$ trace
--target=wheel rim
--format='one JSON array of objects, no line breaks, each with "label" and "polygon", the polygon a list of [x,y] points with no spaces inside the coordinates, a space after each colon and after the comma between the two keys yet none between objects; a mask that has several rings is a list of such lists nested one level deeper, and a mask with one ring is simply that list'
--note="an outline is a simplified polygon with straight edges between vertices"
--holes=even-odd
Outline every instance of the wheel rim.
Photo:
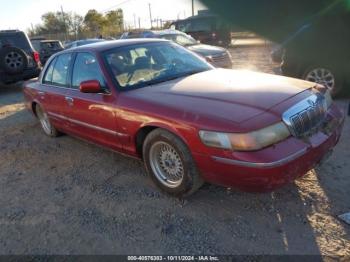
[{"label": "wheel rim", "polygon": [[39,106],[37,109],[37,112],[38,118],[43,129],[46,134],[50,135],[51,133],[51,125],[48,118],[47,114],[44,112],[42,110]]},{"label": "wheel rim", "polygon": [[153,144],[150,149],[150,164],[153,172],[158,180],[164,185],[170,188],[175,188],[179,186],[182,182],[184,177],[184,167],[183,162],[180,156],[173,146],[165,142],[160,141]]},{"label": "wheel rim", "polygon": [[8,68],[15,69],[17,69],[23,66],[23,59],[21,55],[19,53],[15,52],[9,52],[5,57],[6,64]]},{"label": "wheel rim", "polygon": [[321,84],[332,90],[335,86],[335,77],[333,73],[329,70],[324,68],[317,68],[312,70],[306,75],[305,80]]}]

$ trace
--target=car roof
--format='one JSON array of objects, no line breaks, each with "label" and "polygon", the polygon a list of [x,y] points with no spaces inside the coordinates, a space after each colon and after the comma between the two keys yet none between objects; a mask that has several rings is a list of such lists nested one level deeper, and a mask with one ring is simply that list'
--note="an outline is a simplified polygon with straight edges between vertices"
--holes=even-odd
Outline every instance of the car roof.
[{"label": "car roof", "polygon": [[120,40],[104,41],[90,44],[73,48],[66,51],[62,51],[65,52],[76,51],[74,52],[81,51],[91,51],[102,52],[110,49],[131,45],[147,43],[165,42],[169,42],[168,40],[156,39],[142,38],[138,38],[140,39],[126,39]]},{"label": "car roof", "polygon": [[166,30],[158,30],[152,31],[154,34],[159,35],[164,35],[179,34],[184,35],[186,34],[178,30],[168,29],[164,29]]},{"label": "car roof", "polygon": [[179,34],[186,35],[185,33],[178,30],[170,29],[166,29],[162,30],[145,30],[137,32],[127,32],[123,34],[130,34],[132,37],[132,35],[145,34],[143,35],[149,34],[155,36],[159,36],[175,34]]}]

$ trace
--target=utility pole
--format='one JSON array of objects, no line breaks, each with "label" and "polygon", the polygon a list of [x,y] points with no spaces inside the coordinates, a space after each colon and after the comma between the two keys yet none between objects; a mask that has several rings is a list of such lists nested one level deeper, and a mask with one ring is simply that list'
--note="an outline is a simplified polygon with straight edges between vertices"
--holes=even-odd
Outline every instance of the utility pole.
[{"label": "utility pole", "polygon": [[136,14],[135,13],[133,14],[134,18],[134,28],[136,29],[137,28],[136,23]]},{"label": "utility pole", "polygon": [[138,17],[138,21],[139,29],[141,29],[141,19],[142,18]]},{"label": "utility pole", "polygon": [[194,16],[194,0],[192,0],[192,16]]},{"label": "utility pole", "polygon": [[67,27],[65,18],[63,8],[63,6],[61,6],[61,11],[64,24],[65,34],[65,41],[69,40],[68,39],[67,31]]},{"label": "utility pole", "polygon": [[151,9],[151,5],[149,2],[149,12],[150,18],[151,30],[153,26],[152,19],[152,14]]}]

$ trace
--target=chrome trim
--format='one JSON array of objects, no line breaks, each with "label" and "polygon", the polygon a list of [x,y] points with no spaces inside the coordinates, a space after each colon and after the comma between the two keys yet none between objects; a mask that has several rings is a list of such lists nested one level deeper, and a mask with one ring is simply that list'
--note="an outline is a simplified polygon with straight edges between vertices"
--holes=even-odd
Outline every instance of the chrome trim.
[{"label": "chrome trim", "polygon": [[[326,101],[325,96],[320,93],[316,93],[304,99],[293,106],[283,113],[282,118],[283,121],[287,126],[291,133],[295,137],[301,137],[308,134],[317,129],[322,123],[325,118],[327,109],[327,105]],[[302,133],[298,132],[301,128]]]},{"label": "chrome trim", "polygon": [[91,124],[67,117],[62,115],[50,112],[47,113],[51,116],[65,120],[75,124],[90,128],[96,130],[107,133],[112,135],[121,136],[129,136],[126,134],[120,133],[113,130],[108,129],[100,127],[101,126],[91,125]]},{"label": "chrome trim", "polygon": [[284,158],[277,161],[267,163],[263,163],[249,162],[231,159],[214,156],[211,157],[214,161],[226,164],[233,165],[237,165],[246,167],[259,168],[270,168],[277,167],[292,161],[296,159],[301,156],[307,152],[307,148],[305,148],[289,156]]}]

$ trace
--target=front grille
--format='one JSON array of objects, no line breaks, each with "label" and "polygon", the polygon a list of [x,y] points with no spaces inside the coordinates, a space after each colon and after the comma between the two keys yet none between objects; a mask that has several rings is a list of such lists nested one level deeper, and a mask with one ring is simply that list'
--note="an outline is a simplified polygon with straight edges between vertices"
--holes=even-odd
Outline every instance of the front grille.
[{"label": "front grille", "polygon": [[292,135],[296,137],[302,137],[306,136],[311,135],[316,132],[321,126],[325,119],[326,115],[326,105],[324,96],[320,94],[315,94],[303,100],[288,110],[283,114],[283,120],[288,127]]}]

